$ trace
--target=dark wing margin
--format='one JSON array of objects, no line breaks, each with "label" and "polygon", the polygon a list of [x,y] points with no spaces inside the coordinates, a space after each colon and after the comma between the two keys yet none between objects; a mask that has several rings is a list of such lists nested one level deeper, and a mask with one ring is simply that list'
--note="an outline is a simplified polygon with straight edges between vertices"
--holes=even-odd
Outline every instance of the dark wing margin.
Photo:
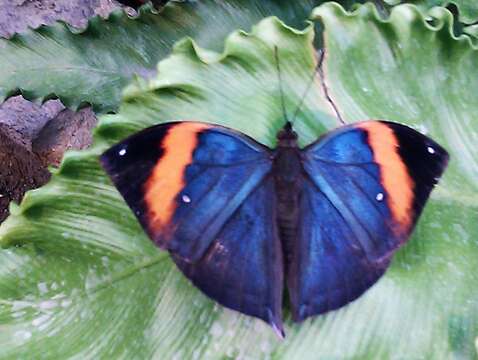
[{"label": "dark wing margin", "polygon": [[284,337],[282,321],[283,265],[282,250],[278,234],[276,219],[276,209],[273,179],[269,175],[244,201],[218,233],[206,253],[198,262],[190,263],[184,261],[178,257],[173,257],[177,265],[192,282],[196,286],[210,297],[227,307],[245,314],[259,318],[270,324],[280,337]]},{"label": "dark wing margin", "polygon": [[298,237],[287,278],[294,319],[300,321],[308,317],[341,307],[360,296],[384,274],[394,253],[409,237],[431,191],[446,167],[449,155],[442,147],[429,138],[406,126],[394,123],[378,121],[368,121],[355,124],[333,131],[317,142],[304,149],[304,165],[305,175],[303,191],[300,202],[301,220]]}]

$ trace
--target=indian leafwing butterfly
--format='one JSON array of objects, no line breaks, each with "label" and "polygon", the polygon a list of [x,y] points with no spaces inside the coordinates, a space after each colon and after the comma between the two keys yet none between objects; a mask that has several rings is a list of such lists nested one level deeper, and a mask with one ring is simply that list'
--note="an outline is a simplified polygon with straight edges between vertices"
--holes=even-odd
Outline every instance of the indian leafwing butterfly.
[{"label": "indian leafwing butterfly", "polygon": [[286,118],[285,126],[277,133],[277,148],[270,149],[244,134],[222,126],[192,121],[162,123],[139,132],[107,150],[101,157],[101,163],[151,239],[161,248],[169,251],[179,269],[206,295],[227,307],[264,320],[283,337],[282,310],[284,283],[287,288],[293,320],[297,321],[341,307],[360,296],[384,274],[394,253],[409,237],[431,191],[444,170],[448,160],[448,153],[433,140],[406,126],[387,121],[367,121],[344,126],[330,132],[304,148],[299,148],[292,122]]}]

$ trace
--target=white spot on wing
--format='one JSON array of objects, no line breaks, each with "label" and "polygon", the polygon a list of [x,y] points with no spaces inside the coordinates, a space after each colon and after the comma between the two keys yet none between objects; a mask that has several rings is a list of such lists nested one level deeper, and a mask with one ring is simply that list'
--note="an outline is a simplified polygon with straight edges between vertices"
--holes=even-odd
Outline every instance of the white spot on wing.
[{"label": "white spot on wing", "polygon": [[190,203],[191,201],[190,197],[186,195],[183,195],[182,197],[182,201],[185,203]]},{"label": "white spot on wing", "polygon": [[122,149],[117,153],[121,156],[124,156],[126,153],[126,149],[122,148],[124,149]]},{"label": "white spot on wing", "polygon": [[383,193],[378,193],[376,196],[376,200],[378,201],[382,201],[384,197]]},{"label": "white spot on wing", "polygon": [[427,149],[427,150],[430,154],[434,154],[435,153],[435,149],[432,147],[428,146]]}]

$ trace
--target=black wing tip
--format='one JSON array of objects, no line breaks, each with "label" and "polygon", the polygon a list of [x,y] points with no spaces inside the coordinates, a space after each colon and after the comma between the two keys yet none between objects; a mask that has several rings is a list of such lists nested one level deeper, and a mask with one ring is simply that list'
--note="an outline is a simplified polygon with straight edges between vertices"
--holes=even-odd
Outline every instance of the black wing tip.
[{"label": "black wing tip", "polygon": [[429,155],[434,155],[435,159],[442,163],[446,167],[450,156],[447,150],[435,141],[428,136],[413,128],[409,126],[400,123],[387,121],[383,120],[379,120],[380,122],[385,124],[392,129],[398,141],[401,148],[403,148],[410,144],[411,141],[415,142],[416,146],[423,146],[422,149],[427,151]]},{"label": "black wing tip", "polygon": [[117,152],[117,148],[119,144],[116,144],[104,151],[99,157],[99,162],[102,167],[108,174],[109,175],[111,175],[113,168],[114,161],[117,157],[113,154]]},{"label": "black wing tip", "polygon": [[132,162],[137,161],[138,157],[135,150],[134,154],[129,151],[130,143],[129,138],[119,142],[111,146],[102,153],[99,157],[99,162],[102,167],[107,173],[111,178],[116,174],[120,173],[126,168],[124,167],[130,166]]},{"label": "black wing tip", "polygon": [[415,184],[414,192],[415,196],[413,207],[416,221],[420,214],[431,192],[445,171],[449,161],[450,156],[446,149],[429,137],[405,125],[389,122],[385,122],[393,131],[398,141],[398,152],[408,171]]}]

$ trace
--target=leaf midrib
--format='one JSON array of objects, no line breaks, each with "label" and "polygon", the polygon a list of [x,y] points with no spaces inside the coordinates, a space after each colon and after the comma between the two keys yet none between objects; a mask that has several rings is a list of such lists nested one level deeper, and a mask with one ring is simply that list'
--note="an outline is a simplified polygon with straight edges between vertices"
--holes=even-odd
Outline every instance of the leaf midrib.
[{"label": "leaf midrib", "polygon": [[97,285],[90,289],[85,289],[85,294],[93,294],[97,292],[107,288],[115,283],[125,279],[133,275],[139,271],[153,266],[167,259],[168,254],[164,252],[159,252],[158,255],[136,264],[133,262],[133,266],[125,270],[103,282]]}]

